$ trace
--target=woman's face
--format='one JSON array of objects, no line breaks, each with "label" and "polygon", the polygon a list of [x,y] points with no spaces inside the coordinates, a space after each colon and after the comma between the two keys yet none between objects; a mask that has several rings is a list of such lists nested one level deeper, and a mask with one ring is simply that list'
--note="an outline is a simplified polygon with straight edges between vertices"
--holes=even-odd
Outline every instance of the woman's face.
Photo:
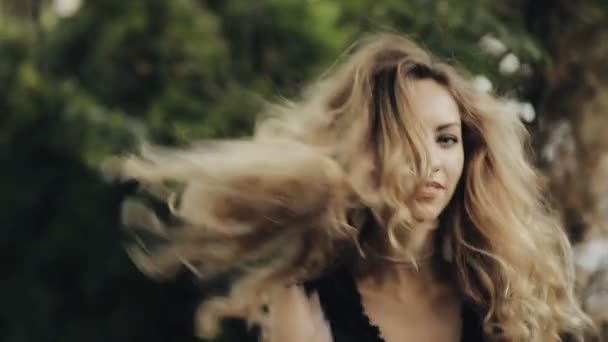
[{"label": "woman's face", "polygon": [[425,214],[424,219],[435,220],[445,208],[453,195],[462,173],[464,161],[464,154],[462,140],[462,132],[460,115],[457,104],[446,88],[432,79],[421,79],[413,82],[409,96],[411,106],[414,114],[418,115],[424,126],[425,138],[425,143],[428,149],[432,171],[431,176],[427,183],[416,195],[416,200]]}]

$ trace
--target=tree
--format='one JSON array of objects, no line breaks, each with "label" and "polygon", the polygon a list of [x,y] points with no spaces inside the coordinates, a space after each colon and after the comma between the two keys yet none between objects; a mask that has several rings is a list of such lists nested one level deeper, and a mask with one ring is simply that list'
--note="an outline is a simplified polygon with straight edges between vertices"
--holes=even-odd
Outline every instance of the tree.
[{"label": "tree", "polygon": [[[111,154],[132,149],[142,138],[165,144],[183,144],[196,139],[247,135],[266,100],[273,101],[282,96],[296,98],[304,85],[325,70],[363,32],[382,30],[405,32],[443,58],[463,66],[483,86],[514,99],[515,112],[523,108],[519,100],[538,104],[539,118],[530,124],[540,156],[553,145],[552,135],[564,121],[570,128],[574,150],[545,163],[558,199],[563,199],[565,217],[573,237],[583,217],[605,222],[602,200],[594,191],[597,183],[590,183],[606,165],[594,156],[608,147],[601,130],[607,105],[602,98],[608,74],[603,62],[606,12],[597,3],[539,2],[514,0],[504,3],[481,0],[404,1],[266,0],[85,1],[75,12],[60,15],[52,8],[58,2],[6,0],[0,4],[0,113],[0,156],[2,197],[0,252],[6,261],[5,280],[1,281],[0,338],[7,341],[193,341],[192,320],[196,304],[211,287],[199,285],[186,273],[162,285],[142,277],[122,251],[123,236],[117,222],[118,201],[132,189],[105,184],[97,171],[99,162]],[[242,341],[237,322],[228,322],[229,330],[220,341]],[[567,202],[573,192],[583,202]],[[502,68],[508,58],[512,69]],[[576,165],[596,165],[586,170]]]}]

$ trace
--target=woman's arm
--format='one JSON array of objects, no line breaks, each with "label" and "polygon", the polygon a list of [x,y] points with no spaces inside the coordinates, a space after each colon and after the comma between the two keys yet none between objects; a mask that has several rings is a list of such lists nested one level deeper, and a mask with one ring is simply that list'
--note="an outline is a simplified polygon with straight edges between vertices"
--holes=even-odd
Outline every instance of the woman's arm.
[{"label": "woman's arm", "polygon": [[269,309],[269,323],[266,327],[270,342],[332,342],[331,330],[328,323],[325,318],[316,292],[309,297],[307,297],[304,290],[299,286],[289,286],[278,292],[272,299]]}]

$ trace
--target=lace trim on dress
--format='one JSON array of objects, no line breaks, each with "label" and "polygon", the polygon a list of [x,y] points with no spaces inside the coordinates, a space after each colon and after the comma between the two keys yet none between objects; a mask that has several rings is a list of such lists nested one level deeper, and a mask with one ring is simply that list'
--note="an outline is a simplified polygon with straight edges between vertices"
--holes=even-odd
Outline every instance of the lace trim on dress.
[{"label": "lace trim on dress", "polygon": [[385,342],[385,341],[381,334],[379,327],[375,324],[372,323],[363,306],[362,302],[362,298],[357,288],[356,283],[353,277],[349,274],[350,281],[353,292],[356,299],[355,301],[357,305],[360,318],[365,321],[365,325],[369,331],[369,334],[374,337],[374,342]]},{"label": "lace trim on dress", "polygon": [[320,302],[323,310],[330,324],[332,332],[335,342],[348,341],[386,342],[381,336],[379,328],[370,322],[369,318],[364,311],[361,300],[354,278],[348,270],[341,268],[322,278],[304,285],[308,292],[317,291],[319,295]]},{"label": "lace trim on dress", "polygon": [[[335,342],[386,342],[381,335],[379,327],[371,322],[363,307],[362,298],[357,288],[354,277],[347,268],[340,268],[314,281],[305,283],[304,287],[308,293],[317,291],[322,308],[330,325]],[[473,308],[472,304],[464,302],[462,310],[462,332],[461,341],[472,342],[480,342],[484,341],[480,316]]]}]

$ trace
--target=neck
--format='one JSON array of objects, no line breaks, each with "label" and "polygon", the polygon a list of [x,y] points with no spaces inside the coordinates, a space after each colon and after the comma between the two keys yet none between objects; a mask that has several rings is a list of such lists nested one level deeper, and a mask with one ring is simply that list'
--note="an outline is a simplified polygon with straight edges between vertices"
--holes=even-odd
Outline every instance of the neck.
[{"label": "neck", "polygon": [[400,288],[404,284],[411,286],[415,286],[419,285],[423,287],[431,281],[437,281],[440,272],[434,248],[434,242],[437,232],[437,221],[424,221],[413,227],[408,236],[408,240],[404,251],[389,253],[389,258],[376,260],[374,268],[381,271],[372,271],[366,274],[361,274],[363,281],[372,287],[382,290],[389,290],[392,288]]},{"label": "neck", "polygon": [[434,242],[437,230],[438,221],[424,221],[414,227],[409,235],[408,241],[406,245],[406,253],[412,256],[414,260],[418,260],[422,261],[430,256],[434,253]]},{"label": "neck", "polygon": [[401,250],[396,250],[387,245],[386,247],[388,251],[388,263],[394,262],[396,264],[401,264],[402,266],[406,264],[413,264],[411,265],[426,263],[432,258],[435,252],[435,248],[434,248],[437,231],[437,221],[425,221],[417,224],[408,232],[407,239]]}]

